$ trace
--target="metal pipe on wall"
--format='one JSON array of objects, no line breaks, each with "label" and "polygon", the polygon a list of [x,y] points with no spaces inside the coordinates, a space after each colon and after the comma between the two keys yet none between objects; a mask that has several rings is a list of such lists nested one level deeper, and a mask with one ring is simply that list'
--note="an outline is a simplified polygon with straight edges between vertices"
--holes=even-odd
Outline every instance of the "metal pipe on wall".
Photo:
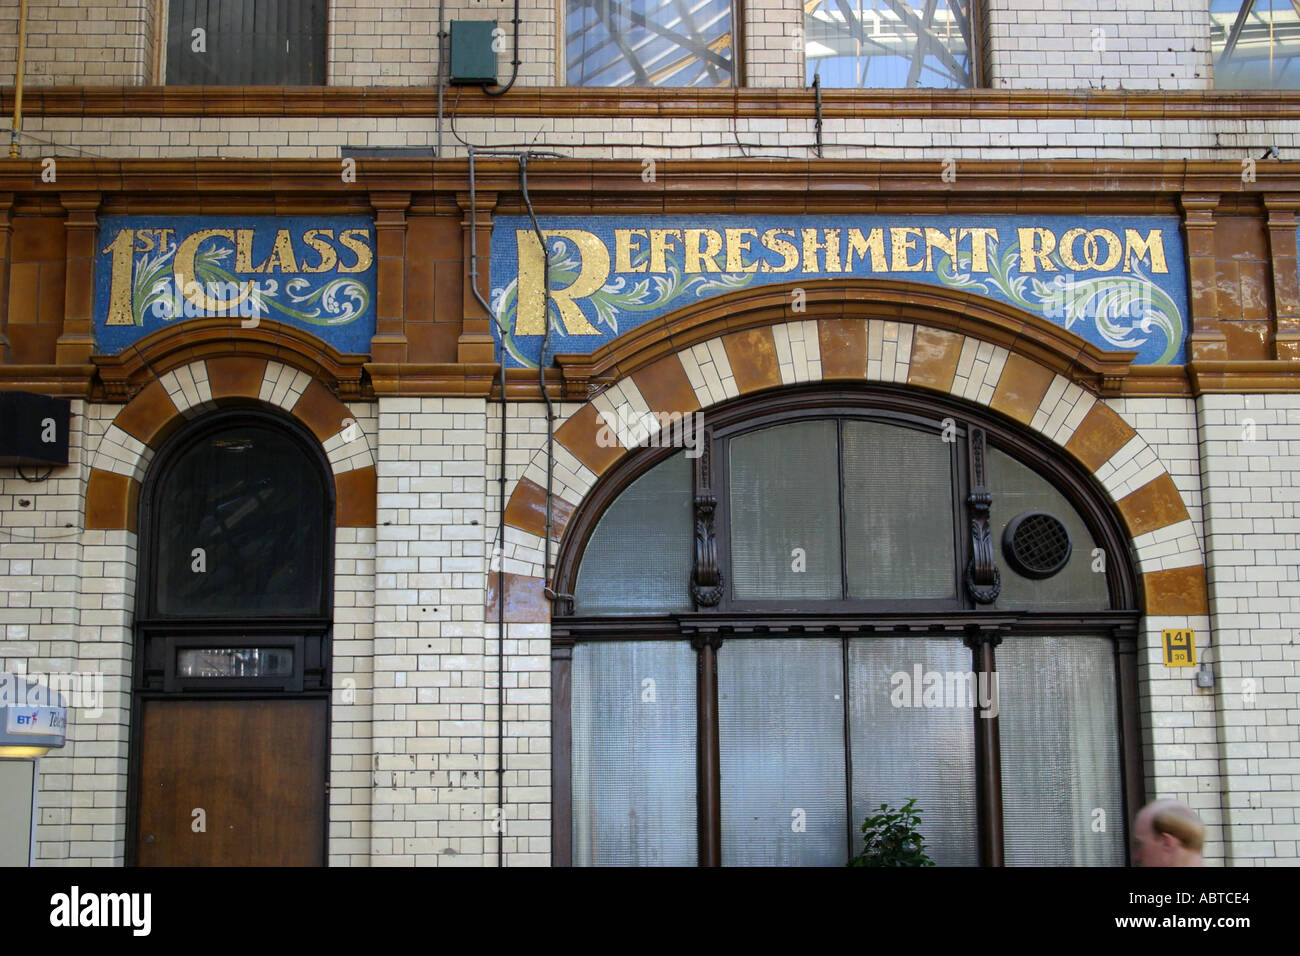
[{"label": "metal pipe on wall", "polygon": [[14,91],[14,111],[11,129],[11,141],[9,153],[10,158],[19,158],[20,154],[19,138],[21,130],[23,85],[25,58],[27,15],[28,7],[27,0],[20,0],[18,45]]}]

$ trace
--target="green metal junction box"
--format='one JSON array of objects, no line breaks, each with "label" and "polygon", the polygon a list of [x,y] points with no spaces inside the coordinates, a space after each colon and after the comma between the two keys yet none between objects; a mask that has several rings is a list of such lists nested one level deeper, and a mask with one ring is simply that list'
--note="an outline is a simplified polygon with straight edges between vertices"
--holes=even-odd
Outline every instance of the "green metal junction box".
[{"label": "green metal junction box", "polygon": [[497,56],[492,47],[493,33],[497,25],[495,21],[453,21],[450,26],[450,70],[449,79],[452,84],[495,84],[497,79]]}]

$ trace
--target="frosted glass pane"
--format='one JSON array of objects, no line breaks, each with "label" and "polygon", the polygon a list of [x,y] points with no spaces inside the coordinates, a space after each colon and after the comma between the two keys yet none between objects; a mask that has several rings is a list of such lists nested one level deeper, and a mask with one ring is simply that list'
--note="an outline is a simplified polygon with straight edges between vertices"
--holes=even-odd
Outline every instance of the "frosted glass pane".
[{"label": "frosted glass pane", "polygon": [[[977,865],[979,861],[973,705],[980,696],[979,687],[961,679],[972,671],[972,654],[959,638],[853,638],[848,643],[853,800],[854,854],[862,850],[861,823],[884,803],[896,808],[915,797],[929,856],[938,865]],[[939,688],[927,697],[925,688]]]},{"label": "frosted glass pane", "polygon": [[843,426],[845,541],[848,588],[850,598],[950,598],[956,596],[955,559],[951,476],[951,445],[942,441],[940,432],[927,433],[879,422],[846,421]]},{"label": "frosted glass pane", "polygon": [[[836,427],[834,421],[815,421],[765,428],[730,441],[730,512],[734,598],[746,600],[805,599],[840,599],[842,595],[839,525],[839,474]],[[806,568],[794,551],[801,548]]]},{"label": "frosted glass pane", "polygon": [[[993,606],[998,609],[1046,610],[1107,609],[1109,602],[1105,573],[1092,571],[1094,541],[1082,518],[1060,492],[1038,473],[998,450],[988,448],[989,485],[993,498],[991,523],[1002,585],[999,597]],[[1067,528],[1072,544],[1071,555],[1065,567],[1051,578],[1035,580],[1022,577],[1013,570],[1003,554],[1002,541],[1006,526],[1015,516],[1028,511],[1045,511],[1058,517]]]},{"label": "frosted glass pane", "polygon": [[587,642],[574,646],[571,675],[573,863],[579,865],[648,866],[693,866],[697,864],[696,809],[696,655],[687,643],[661,642]]},{"label": "frosted glass pane", "polygon": [[689,589],[693,534],[691,461],[679,452],[635,480],[602,515],[584,550],[575,590],[575,615],[662,613],[693,610]]},{"label": "frosted glass pane", "polygon": [[838,639],[744,640],[726,640],[718,653],[723,865],[809,865],[842,866],[848,861],[847,846],[842,645]]},{"label": "frosted glass pane", "polygon": [[[1004,815],[1004,854],[1008,865],[1125,865],[1125,821],[1123,808],[1113,644],[1106,638],[1007,637],[995,651],[999,677],[1001,753]],[[1104,820],[1104,833],[1093,830],[1093,819]]]}]

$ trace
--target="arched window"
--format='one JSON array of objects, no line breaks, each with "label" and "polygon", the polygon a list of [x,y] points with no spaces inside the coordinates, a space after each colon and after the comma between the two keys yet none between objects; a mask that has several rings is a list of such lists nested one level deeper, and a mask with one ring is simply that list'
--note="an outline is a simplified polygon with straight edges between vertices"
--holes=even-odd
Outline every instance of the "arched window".
[{"label": "arched window", "polygon": [[884,387],[860,391],[786,391],[711,409],[699,449],[642,448],[605,475],[567,529],[556,580],[573,601],[554,617],[556,860],[578,864],[842,864],[862,847],[861,822],[881,805],[916,799],[932,857],[941,864],[1124,864],[1127,818],[1140,798],[1135,691],[1136,591],[1128,546],[1096,487],[1041,441],[972,407]]}]

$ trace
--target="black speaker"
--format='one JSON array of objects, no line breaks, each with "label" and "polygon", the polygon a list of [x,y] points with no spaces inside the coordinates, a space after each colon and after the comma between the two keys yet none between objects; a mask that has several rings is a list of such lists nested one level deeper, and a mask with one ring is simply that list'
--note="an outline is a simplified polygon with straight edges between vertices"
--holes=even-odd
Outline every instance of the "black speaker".
[{"label": "black speaker", "polygon": [[53,466],[68,464],[69,431],[71,403],[69,399],[19,391],[0,391],[0,466],[42,465]]}]

